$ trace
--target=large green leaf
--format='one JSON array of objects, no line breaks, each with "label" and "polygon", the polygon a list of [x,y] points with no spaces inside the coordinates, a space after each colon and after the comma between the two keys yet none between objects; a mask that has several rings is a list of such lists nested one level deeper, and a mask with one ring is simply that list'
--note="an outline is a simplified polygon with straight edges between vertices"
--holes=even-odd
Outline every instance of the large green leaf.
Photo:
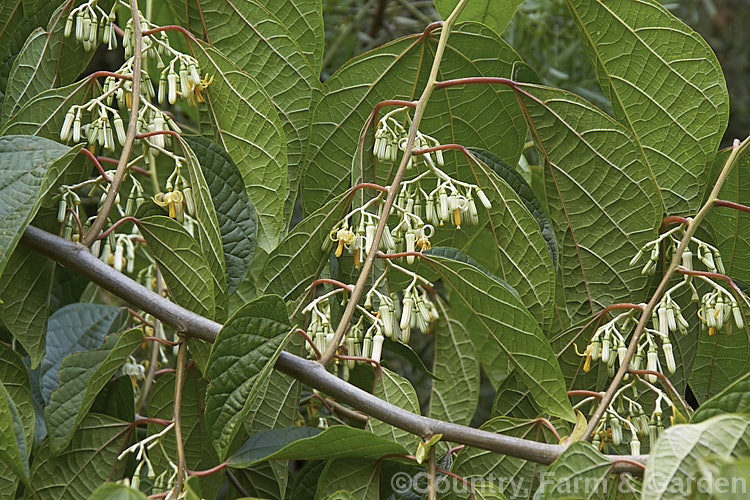
[{"label": "large green leaf", "polygon": [[198,158],[216,210],[217,218],[220,228],[226,266],[227,284],[227,293],[231,295],[235,291],[246,274],[255,251],[257,216],[254,206],[246,194],[241,176],[235,164],[221,146],[201,136],[191,136],[184,138]]},{"label": "large green leaf", "polygon": [[750,371],[750,344],[747,331],[743,329],[729,334],[725,329],[712,336],[707,330],[699,332],[697,349],[690,379],[690,386],[698,401],[702,402],[719,393],[740,377]]},{"label": "large green leaf", "polygon": [[450,296],[448,302],[457,320],[461,321],[471,336],[483,367],[496,387],[506,375],[505,368],[509,362],[530,390],[536,402],[544,411],[571,421],[575,418],[567,396],[563,375],[548,341],[535,319],[520,300],[507,288],[480,270],[470,265],[450,259],[429,256],[421,259],[415,270],[419,274],[434,282],[440,280]]},{"label": "large green leaf", "polygon": [[125,485],[117,483],[108,483],[103,484],[92,493],[88,500],[145,500],[147,499],[146,495]]},{"label": "large green leaf", "polygon": [[[485,24],[494,30],[498,35],[502,34],[508,24],[523,0],[502,0],[498,2],[497,0],[475,0],[467,3],[457,19],[458,22],[467,21],[473,21]],[[441,16],[445,21],[458,4],[460,0],[433,0],[436,8]]]},{"label": "large green leaf", "polygon": [[[390,99],[415,100],[425,85],[437,43],[437,33],[433,32],[428,36],[417,35],[400,39],[364,54],[350,61],[324,83],[324,96],[317,107],[312,123],[307,169],[302,182],[302,198],[304,213],[310,214],[332,197],[344,192],[354,177],[361,177],[360,168],[366,168],[366,179],[371,178],[371,159],[373,123],[364,144],[363,166],[353,161],[363,127],[377,103]],[[456,143],[488,149],[512,164],[518,160],[526,135],[526,128],[512,95],[506,88],[481,85],[467,85],[434,91],[420,127],[421,131],[444,143]],[[466,23],[456,28],[449,40],[438,76],[440,80],[476,76],[511,76],[513,64],[520,60],[519,56],[489,28],[473,23]],[[393,174],[393,164],[379,163],[377,169],[378,178]],[[447,154],[448,161],[456,156]]]},{"label": "large green leaf", "polygon": [[71,149],[53,141],[39,137],[23,136],[0,136],[0,219],[4,221],[0,229],[0,273],[1,275],[25,227],[29,224],[41,205],[42,199],[54,183],[64,172],[79,148]]},{"label": "large green leaf", "polygon": [[[283,220],[289,221],[298,190],[300,164],[304,157],[309,131],[310,116],[313,106],[313,89],[320,86],[317,76],[318,70],[313,69],[290,28],[301,28],[286,26],[277,13],[287,16],[291,15],[290,8],[311,6],[294,6],[295,2],[271,2],[267,0],[247,0],[240,2],[219,1],[205,2],[200,5],[174,0],[172,5],[180,25],[191,27],[194,34],[201,37],[233,61],[239,69],[254,77],[269,95],[278,112],[286,138],[288,171]],[[191,19],[201,21],[189,23]]]},{"label": "large green leaf", "polygon": [[213,318],[215,313],[214,292],[212,275],[200,246],[181,224],[175,220],[165,216],[151,216],[139,220],[137,225],[161,271],[171,294],[177,304],[206,317]]},{"label": "large green leaf", "polygon": [[47,424],[50,450],[54,453],[59,453],[67,446],[74,432],[93,404],[96,396],[143,340],[144,336],[140,329],[132,329],[120,335],[111,335],[99,349],[73,353],[63,359],[59,369],[60,385],[52,392],[50,404],[45,410],[45,419]]},{"label": "large green leaf", "polygon": [[433,380],[429,406],[429,417],[463,425],[469,425],[478,405],[480,375],[478,357],[470,336],[462,323],[449,316],[442,302],[439,300],[440,316],[434,334],[435,350],[433,370],[437,379]]},{"label": "large green leaf", "polygon": [[5,271],[0,278],[0,314],[0,318],[5,326],[30,355],[32,367],[37,367],[45,353],[45,335],[49,311],[50,289],[56,263],[23,247],[17,247],[10,257]]},{"label": "large green leaf", "polygon": [[334,425],[323,431],[317,428],[299,427],[261,431],[250,438],[228,461],[228,466],[236,468],[245,468],[261,461],[270,460],[306,460],[350,458],[376,459],[389,454],[399,454],[408,453],[407,449],[390,439],[378,436],[368,431],[341,425]]},{"label": "large green leaf", "polygon": [[379,494],[380,478],[379,462],[373,460],[361,459],[342,459],[338,460],[330,460],[320,475],[315,493],[315,499],[324,500],[348,500],[352,498],[359,500],[377,500],[381,498]]},{"label": "large green leaf", "polygon": [[541,484],[542,500],[554,500],[568,495],[588,498],[603,497],[607,489],[607,477],[611,468],[611,461],[589,443],[584,441],[578,441],[569,446],[548,469],[544,480]]},{"label": "large green leaf", "polygon": [[208,186],[199,161],[189,145],[182,141],[187,159],[188,172],[195,202],[196,218],[198,224],[197,239],[213,276],[213,292],[216,311],[215,316],[216,321],[225,321],[227,313],[227,283],[226,266],[219,223],[211,192]]},{"label": "large green leaf", "polygon": [[39,498],[43,500],[57,500],[63,498],[87,498],[95,489],[108,480],[117,480],[122,477],[125,461],[116,461],[123,445],[124,435],[130,424],[102,415],[88,414],[73,436],[69,449],[64,453],[53,455],[47,442],[37,451],[31,469],[31,481]]},{"label": "large green leaf", "polygon": [[2,382],[0,382],[0,464],[10,468],[23,483],[28,486],[29,482],[28,449],[31,445],[27,441],[20,415],[15,403]]},{"label": "large green leaf", "polygon": [[734,382],[714,397],[699,406],[691,418],[689,423],[699,423],[716,416],[727,413],[750,414],[750,372],[746,374]]},{"label": "large green leaf", "polygon": [[286,141],[282,123],[270,97],[259,80],[243,71],[225,55],[216,49],[201,43],[195,43],[193,49],[202,71],[214,76],[214,82],[207,88],[205,108],[213,126],[215,137],[236,164],[243,178],[249,196],[257,210],[259,216],[258,245],[270,252],[276,246],[284,228],[283,216],[284,198],[280,193],[285,193],[287,188]]},{"label": "large green leaf", "polygon": [[[194,367],[186,369],[182,393],[181,418],[184,449],[187,468],[191,470],[204,470],[216,466],[219,460],[214,450],[208,445],[210,438],[204,416],[205,404],[204,397],[208,381],[200,377],[200,373]],[[169,420],[173,418],[174,405],[175,373],[169,373],[157,377],[148,400],[147,417]],[[168,432],[160,440],[169,457],[176,456],[176,440],[173,432]],[[150,457],[158,474],[171,469],[163,453],[154,453]],[[220,473],[200,478],[206,487],[219,488],[223,477]],[[163,425],[149,422],[147,431],[150,436],[163,430]]]},{"label": "large green leaf", "polygon": [[279,297],[270,295],[261,297],[241,307],[225,324],[213,345],[206,373],[211,382],[207,390],[205,415],[215,449],[221,459],[225,457],[229,446],[259,393],[265,379],[270,373],[290,330],[285,304]]},{"label": "large green leaf", "polygon": [[686,424],[670,427],[662,434],[649,454],[644,475],[643,498],[654,499],[677,499],[686,498],[696,487],[695,480],[699,474],[701,462],[708,457],[742,457],[750,454],[750,417],[732,414],[714,417],[697,424]]},{"label": "large green leaf", "polygon": [[[413,413],[420,414],[419,402],[416,391],[409,380],[386,368],[381,368],[377,374],[373,394],[383,400]],[[418,437],[406,431],[371,417],[368,422],[368,427],[374,435],[386,438],[401,445],[407,449],[412,449],[417,443]]]},{"label": "large green leaf", "polygon": [[728,122],[729,100],[721,68],[708,43],[689,27],[676,18],[656,0],[613,0],[605,2],[597,0],[568,0],[567,4],[577,25],[604,92],[611,102],[616,118],[633,132],[660,189],[666,211],[671,214],[690,215],[699,209],[701,191],[706,182],[706,176]]},{"label": "large green leaf", "polygon": [[[552,320],[555,277],[555,267],[537,219],[532,215],[530,206],[516,190],[520,179],[515,179],[506,172],[500,172],[501,158],[486,152],[478,158],[492,168],[468,166],[458,169],[458,178],[479,185],[493,204],[487,211],[479,202],[479,224],[475,226],[463,226],[460,230],[448,225],[436,229],[432,245],[444,245],[457,248],[473,257],[487,270],[505,281],[516,290],[529,311],[537,318],[541,327],[545,330]],[[511,187],[506,180],[515,180],[516,185]],[[496,172],[505,174],[502,179]]]},{"label": "large green leaf", "polygon": [[27,443],[29,443],[28,451],[30,452],[34,436],[35,418],[32,396],[30,390],[30,381],[28,372],[23,362],[18,354],[10,348],[3,344],[0,344],[0,380],[15,406],[20,417]]},{"label": "large green leaf", "polygon": [[[714,206],[708,213],[704,222],[705,226],[712,234],[716,246],[720,251],[726,272],[730,277],[737,278],[746,283],[750,283],[750,214],[730,208]],[[727,177],[719,193],[719,199],[730,201],[750,206],[750,154],[742,156]],[[730,151],[725,150],[716,155],[715,169],[722,169]]]},{"label": "large green leaf", "polygon": [[52,391],[59,386],[60,379],[58,373],[62,359],[75,352],[88,351],[100,347],[104,341],[106,335],[117,331],[121,323],[121,311],[118,307],[95,304],[75,303],[64,307],[56,312],[49,318],[47,332],[47,348],[40,365],[40,379],[44,401],[48,406]]},{"label": "large green leaf", "polygon": [[12,66],[30,33],[39,26],[44,26],[57,7],[57,3],[40,0],[12,0],[0,3],[0,46],[2,50],[0,54],[0,104],[2,103]]},{"label": "large green leaf", "polygon": [[629,265],[630,259],[646,242],[654,238],[662,215],[655,183],[630,132],[620,124],[579,97],[565,91],[519,83],[516,88],[534,137],[547,166],[545,178],[549,212],[561,246],[561,264],[567,309],[575,321],[613,303],[636,300],[644,294],[646,278],[640,274],[640,270]]},{"label": "large green leaf", "polygon": [[3,124],[0,130],[0,135],[21,134],[34,135],[57,141],[66,115],[71,106],[80,105],[89,100],[99,87],[98,81],[85,79],[78,82],[70,84],[64,87],[48,89],[33,97],[24,104],[13,116],[9,121]]},{"label": "large green leaf", "polygon": [[[547,470],[547,466],[508,456],[470,447],[466,447],[457,455],[451,471],[475,484],[480,484],[484,482],[483,478],[500,486],[502,492],[512,498],[530,498],[533,492],[539,484],[541,475]],[[534,420],[522,420],[503,417],[497,417],[485,423],[480,429],[505,435],[556,444],[557,440],[547,427]]]}]

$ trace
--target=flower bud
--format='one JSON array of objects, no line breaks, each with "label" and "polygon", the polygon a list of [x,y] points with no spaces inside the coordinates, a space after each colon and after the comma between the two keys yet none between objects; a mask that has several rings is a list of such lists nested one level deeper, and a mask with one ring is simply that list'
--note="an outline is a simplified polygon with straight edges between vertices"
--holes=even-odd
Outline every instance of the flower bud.
[{"label": "flower bud", "polygon": [[66,38],[70,36],[72,32],[74,22],[73,18],[73,14],[72,11],[68,17],[67,17],[64,30],[64,37],[67,37]]},{"label": "flower bud", "polygon": [[682,261],[682,266],[686,269],[692,271],[693,269],[693,262],[692,258],[693,256],[692,252],[688,249],[686,249],[683,253],[681,257]]},{"label": "flower bud", "polygon": [[123,267],[123,260],[124,248],[122,243],[117,243],[115,250],[113,266],[116,271],[121,272]]},{"label": "flower bud", "polygon": [[[647,355],[647,370],[652,371],[658,371],[658,354],[655,349],[650,349]],[[646,378],[649,382],[654,383],[657,381],[657,376],[652,374],[647,374]]]},{"label": "flower bud", "polygon": [[733,303],[732,307],[732,311],[735,323],[738,328],[743,328],[744,324],[744,322],[741,309],[738,303]]},{"label": "flower bud", "polygon": [[482,205],[487,209],[491,208],[491,203],[487,196],[486,195],[481,189],[477,189],[476,192],[477,196],[479,199]]},{"label": "flower bud", "polygon": [[[416,236],[413,231],[408,231],[405,236],[406,246],[406,252],[415,252],[415,244]],[[415,259],[414,255],[407,255],[407,264],[413,264]]]},{"label": "flower bud", "polygon": [[122,119],[119,115],[115,114],[113,120],[113,122],[118,142],[121,146],[125,144],[126,136]]},{"label": "flower bud", "polygon": [[167,75],[168,89],[168,100],[169,104],[175,104],[177,97],[177,74],[172,72]]},{"label": "flower bud", "polygon": [[676,366],[671,343],[665,340],[662,345],[667,367],[669,373],[673,374],[676,370]]},{"label": "flower bud", "polygon": [[373,338],[372,353],[370,358],[379,363],[381,358],[382,351],[382,347],[384,342],[384,337],[380,334],[376,334]]},{"label": "flower bud", "polygon": [[630,450],[632,455],[640,455],[640,442],[635,435],[634,435],[631,441],[630,442]]},{"label": "flower bud", "polygon": [[642,257],[644,253],[642,248],[640,249],[631,260],[629,264],[631,267],[635,265]]},{"label": "flower bud", "polygon": [[74,122],[75,114],[72,108],[66,113],[63,125],[60,132],[60,141],[65,142],[70,138],[71,128]]},{"label": "flower bud", "polygon": [[409,295],[403,299],[402,314],[399,326],[403,330],[407,329],[411,323],[411,316],[413,299]]},{"label": "flower bud", "polygon": [[615,416],[610,419],[610,426],[612,434],[612,443],[616,446],[620,445],[622,441],[623,434],[622,430],[622,426],[620,422]]},{"label": "flower bud", "polygon": [[603,339],[602,343],[602,347],[601,358],[602,362],[608,364],[610,359],[610,352],[611,342],[608,334],[606,334]]}]

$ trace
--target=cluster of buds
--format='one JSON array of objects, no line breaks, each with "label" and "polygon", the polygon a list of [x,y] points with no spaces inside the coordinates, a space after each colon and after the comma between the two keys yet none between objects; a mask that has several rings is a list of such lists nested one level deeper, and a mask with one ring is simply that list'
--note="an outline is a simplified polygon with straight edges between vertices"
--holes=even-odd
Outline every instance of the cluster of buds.
[{"label": "cluster of buds", "polygon": [[[131,454],[134,454],[134,459],[138,462],[132,476],[124,480],[124,483],[134,489],[139,490],[144,467],[149,483],[153,484],[153,488],[159,490],[163,489],[167,490],[172,488],[175,482],[177,476],[178,468],[165,451],[161,439],[174,428],[174,423],[170,423],[161,431],[155,434],[149,436],[127,448],[118,456],[117,460],[121,461]],[[149,455],[155,447],[162,452],[170,467],[163,472],[157,477]]]},{"label": "cluster of buds", "polygon": [[141,238],[135,227],[132,234],[119,234],[111,233],[106,237],[101,240],[96,240],[91,247],[91,253],[107,264],[111,266],[119,272],[124,271],[131,274],[134,270],[136,245]]},{"label": "cluster of buds", "polygon": [[734,319],[734,324],[740,329],[744,327],[744,320],[741,308],[734,296],[728,293],[723,287],[718,286],[715,289],[705,294],[701,297],[698,315],[702,322],[701,326],[708,329],[709,335],[713,335],[722,329],[727,325],[731,328],[731,320]]},{"label": "cluster of buds", "polygon": [[77,41],[82,43],[84,50],[88,51],[96,47],[102,42],[108,44],[108,49],[113,51],[117,46],[117,41],[114,28],[116,1],[109,13],[103,10],[98,4],[98,0],[90,0],[75,8],[72,9],[66,20],[64,31],[64,37],[70,37],[75,31],[75,37]]},{"label": "cluster of buds", "polygon": [[64,239],[77,242],[80,236],[76,231],[74,234],[74,229],[75,221],[80,218],[79,208],[81,200],[77,193],[68,186],[61,186],[59,189],[61,196],[58,207],[57,221],[63,225],[62,236]]},{"label": "cluster of buds", "polygon": [[[397,161],[400,152],[405,151],[408,140],[406,129],[392,116],[404,112],[409,108],[404,107],[393,110],[380,119],[378,127],[375,132],[375,136],[373,148],[373,154],[378,160],[392,163]],[[440,146],[439,141],[432,137],[417,131],[414,142],[414,149],[422,149]],[[441,150],[435,150],[435,160],[429,152],[421,156],[429,167],[434,168],[436,164],[440,167],[444,166],[444,157]],[[413,168],[418,165],[418,157],[413,155],[407,168]],[[406,119],[410,122],[409,114],[405,113]]]},{"label": "cluster of buds", "polygon": [[623,363],[627,350],[627,345],[623,333],[628,331],[637,324],[633,317],[632,310],[619,315],[599,327],[595,332],[582,355],[585,359],[583,369],[586,372],[590,371],[593,362],[600,360],[606,365],[610,377],[614,375],[616,365]]},{"label": "cluster of buds", "polygon": [[[119,144],[123,145],[126,137],[124,125],[118,111],[104,104],[97,98],[84,105],[73,105],[66,114],[60,133],[60,141],[65,142],[72,139],[75,144],[85,139],[92,146],[96,144],[108,150],[112,151],[116,148],[115,135]],[[91,119],[82,124],[84,111],[91,111]],[[109,118],[110,113],[113,117],[111,124]]]}]

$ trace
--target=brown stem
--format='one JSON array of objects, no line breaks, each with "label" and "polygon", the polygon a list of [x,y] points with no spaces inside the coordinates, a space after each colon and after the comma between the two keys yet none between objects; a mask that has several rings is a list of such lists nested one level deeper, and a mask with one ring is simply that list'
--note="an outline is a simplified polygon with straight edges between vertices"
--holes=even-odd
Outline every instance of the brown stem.
[{"label": "brown stem", "polygon": [[718,206],[730,208],[740,211],[750,213],[750,207],[745,205],[729,201],[721,200],[716,200],[714,205]]},{"label": "brown stem", "polygon": [[428,470],[428,500],[437,500],[437,483],[436,485],[437,474],[436,453],[435,446],[431,446],[429,451]]},{"label": "brown stem", "polygon": [[186,340],[181,343],[178,351],[176,372],[174,396],[174,407],[173,416],[177,455],[177,464],[178,468],[177,475],[172,497],[177,498],[182,490],[183,483],[186,473],[186,462],[181,423],[181,414],[182,392],[184,381],[185,365],[187,349],[187,342]]},{"label": "brown stem", "polygon": [[106,197],[94,221],[82,241],[84,246],[89,247],[96,239],[105,223],[114,203],[127,170],[127,166],[137,131],[137,125],[140,100],[141,61],[142,57],[141,51],[142,37],[137,0],[130,0],[131,15],[133,20],[134,36],[134,46],[132,84],[132,99],[128,127],[126,137],[114,177],[107,192]]}]

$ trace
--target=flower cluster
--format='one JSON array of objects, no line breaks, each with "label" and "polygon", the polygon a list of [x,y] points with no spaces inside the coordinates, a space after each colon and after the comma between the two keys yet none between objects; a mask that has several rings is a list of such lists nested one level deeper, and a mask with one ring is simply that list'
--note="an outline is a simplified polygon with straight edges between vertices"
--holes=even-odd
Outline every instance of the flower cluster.
[{"label": "flower cluster", "polygon": [[[145,467],[146,478],[152,483],[155,490],[161,490],[165,491],[171,489],[174,485],[178,470],[177,466],[171,459],[169,455],[166,451],[162,442],[162,438],[173,429],[175,423],[170,423],[161,431],[155,434],[148,436],[125,449],[116,460],[121,461],[131,454],[137,463],[136,467],[132,476],[124,480],[124,483],[134,489],[138,490],[140,485],[143,472]],[[168,462],[170,467],[168,468],[157,477],[149,455],[156,448],[157,451],[161,452]]]},{"label": "flower cluster", "polygon": [[117,48],[117,40],[113,26],[115,21],[115,12],[117,5],[116,1],[109,13],[105,11],[98,5],[98,0],[90,0],[75,8],[72,9],[66,20],[64,31],[64,36],[69,37],[72,35],[75,27],[75,36],[76,40],[82,43],[84,50],[88,51],[96,47],[101,43],[107,43],[109,51]]}]

